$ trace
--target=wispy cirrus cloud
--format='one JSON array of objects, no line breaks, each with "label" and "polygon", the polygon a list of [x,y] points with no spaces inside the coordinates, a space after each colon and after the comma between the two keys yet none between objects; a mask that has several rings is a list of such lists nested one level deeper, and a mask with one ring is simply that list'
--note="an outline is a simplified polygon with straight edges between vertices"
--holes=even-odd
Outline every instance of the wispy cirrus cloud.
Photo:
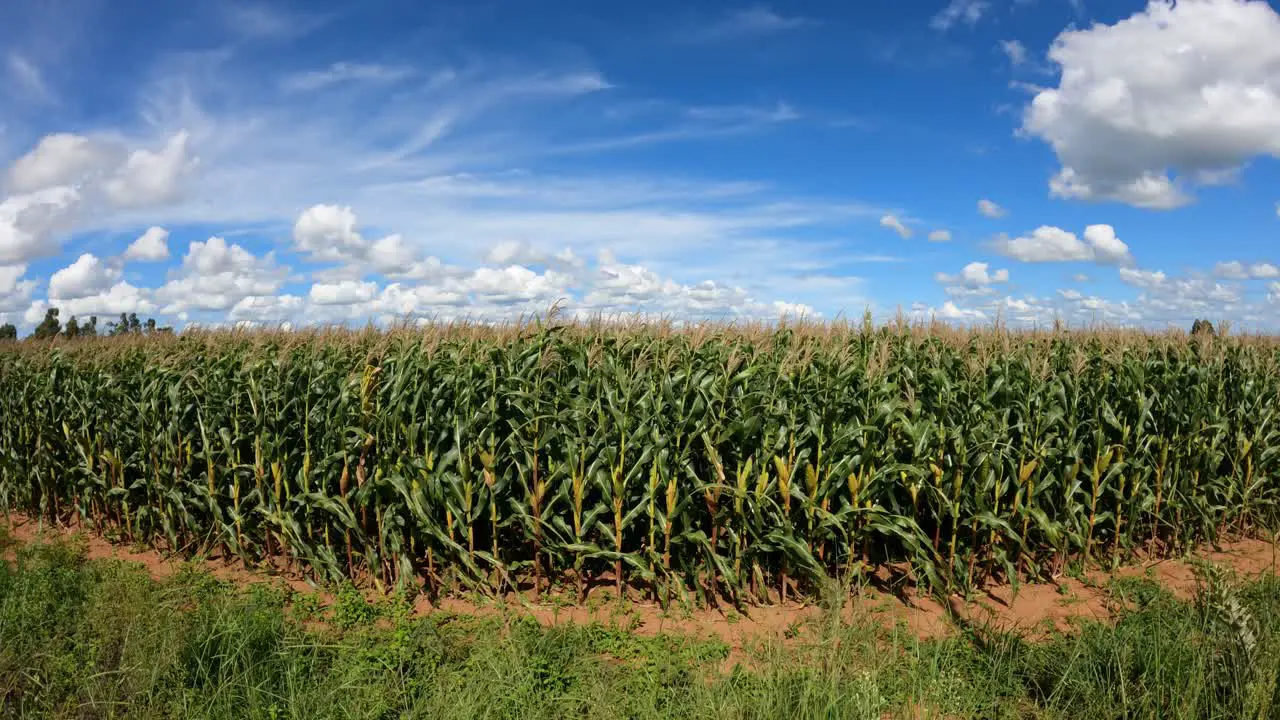
[{"label": "wispy cirrus cloud", "polygon": [[239,0],[229,0],[213,5],[217,15],[227,30],[233,35],[244,39],[269,41],[293,39],[304,36],[322,27],[331,20],[333,16],[293,11],[277,5]]},{"label": "wispy cirrus cloud", "polygon": [[[817,240],[851,224],[872,223],[885,209],[856,201],[789,194],[771,183],[739,178],[717,179],[659,169],[635,173],[608,163],[605,156],[626,147],[724,138],[805,120],[790,103],[696,104],[634,96],[586,64],[553,67],[377,65],[337,61],[300,73],[291,68],[244,80],[226,57],[186,57],[180,63],[158,59],[156,72],[138,82],[138,121],[58,137],[17,163],[26,187],[56,186],[71,174],[94,173],[96,186],[110,183],[125,159],[174,157],[173,181],[144,193],[146,202],[96,202],[93,211],[65,217],[68,235],[114,234],[132,239],[152,228],[169,230],[173,263],[166,247],[115,251],[134,267],[145,259],[156,273],[171,265],[162,284],[140,282],[137,276],[100,273],[82,282],[70,282],[107,261],[95,253],[63,268],[58,297],[35,298],[33,281],[13,271],[5,307],[31,300],[24,317],[40,315],[52,302],[81,314],[114,312],[130,306],[191,322],[377,317],[444,312],[498,316],[569,297],[581,312],[659,308],[678,314],[748,316],[803,310],[813,300],[863,310],[862,282],[836,266],[830,248]],[[351,232],[308,234],[307,250],[289,241],[300,212],[320,206]],[[361,253],[324,253],[323,244],[341,236],[360,237]],[[788,278],[802,271],[828,279],[798,285]],[[643,113],[609,116],[614,104],[642,107]],[[361,102],[353,107],[347,85],[359,85]],[[867,253],[861,262],[892,262],[886,257]]]},{"label": "wispy cirrus cloud", "polygon": [[11,51],[6,58],[7,69],[10,75],[23,92],[27,99],[42,103],[52,102],[56,99],[44,79],[41,71],[37,65],[24,55],[16,51]]},{"label": "wispy cirrus cloud", "polygon": [[990,7],[990,3],[983,0],[951,0],[945,7],[931,18],[930,25],[933,29],[940,31],[946,31],[958,24],[963,23],[971,27],[976,25]]},{"label": "wispy cirrus cloud", "polygon": [[816,20],[800,16],[785,16],[764,5],[754,5],[728,12],[716,19],[683,28],[675,34],[677,40],[690,43],[706,43],[727,41],[776,34],[813,26],[818,24]]},{"label": "wispy cirrus cloud", "polygon": [[287,91],[312,91],[347,83],[393,83],[410,77],[413,73],[412,67],[399,65],[338,61],[322,69],[305,71],[287,75],[280,80],[281,88]]}]

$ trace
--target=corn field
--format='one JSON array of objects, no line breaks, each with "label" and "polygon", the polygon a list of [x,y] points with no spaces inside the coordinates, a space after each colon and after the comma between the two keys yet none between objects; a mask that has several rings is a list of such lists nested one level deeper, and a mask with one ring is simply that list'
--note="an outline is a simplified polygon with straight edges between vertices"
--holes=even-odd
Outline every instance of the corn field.
[{"label": "corn field", "polygon": [[889,568],[932,590],[966,591],[990,582],[1054,576],[1070,563],[1109,566],[1140,554],[1165,556],[1208,542],[1276,527],[1280,343],[1263,338],[1209,338],[1106,331],[965,331],[904,326],[692,327],[533,324],[498,328],[460,325],[396,330],[184,334],[174,337],[15,344],[0,350],[0,507],[62,523],[75,521],[177,554],[214,553],[289,566],[325,582],[355,577],[384,588],[422,588],[429,593],[568,590],[582,597],[592,587],[758,604],[813,593],[829,578]]}]

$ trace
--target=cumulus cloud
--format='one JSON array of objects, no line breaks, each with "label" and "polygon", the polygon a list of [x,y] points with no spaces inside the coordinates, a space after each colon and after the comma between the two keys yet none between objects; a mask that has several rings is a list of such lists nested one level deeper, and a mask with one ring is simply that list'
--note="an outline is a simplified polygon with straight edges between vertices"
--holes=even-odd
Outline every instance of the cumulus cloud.
[{"label": "cumulus cloud", "polygon": [[582,268],[586,260],[573,252],[572,248],[565,248],[553,254],[534,247],[528,243],[519,241],[504,241],[493,246],[485,255],[484,259],[488,264],[503,265],[513,264],[544,266],[568,272],[572,272]]},{"label": "cumulus cloud", "polygon": [[1007,269],[1003,269],[989,272],[989,264],[982,262],[972,262],[964,266],[959,273],[952,275],[940,272],[935,275],[935,279],[940,283],[947,284],[956,284],[971,287],[980,287],[998,283],[1006,283],[1010,277]]},{"label": "cumulus cloud", "polygon": [[1003,217],[1007,214],[1006,210],[996,203],[988,199],[980,199],[977,205],[979,213],[988,218],[993,219],[997,219]]},{"label": "cumulus cloud", "polygon": [[[521,297],[559,294],[571,275],[570,297],[580,301],[596,268],[588,259],[607,246],[686,288],[687,306],[710,297],[736,313],[774,313],[773,302],[834,298],[780,281],[799,271],[833,272],[828,249],[818,238],[848,231],[852,222],[874,221],[886,211],[846,197],[789,197],[770,183],[700,180],[665,175],[625,175],[572,163],[545,173],[542,159],[589,152],[581,146],[628,147],[735,134],[797,113],[784,103],[691,108],[674,102],[645,105],[623,122],[595,123],[580,135],[546,134],[545,118],[588,123],[613,109],[613,99],[583,99],[610,84],[589,66],[513,72],[482,62],[439,72],[415,65],[413,91],[400,92],[378,69],[347,63],[316,65],[287,102],[244,88],[244,71],[255,73],[254,89],[281,89],[297,66],[227,64],[167,55],[148,67],[145,86],[127,87],[132,77],[120,77],[119,103],[75,122],[82,135],[47,141],[30,171],[17,172],[26,188],[76,192],[76,205],[49,230],[30,213],[0,229],[0,245],[13,265],[56,252],[62,240],[82,237],[106,261],[99,244],[128,228],[216,229],[261,257],[279,224],[294,224],[320,198],[352,211],[334,246],[300,243],[297,275],[282,267],[232,283],[231,272],[199,272],[183,265],[188,239],[171,249],[172,262],[129,276],[159,306],[201,322],[226,319],[228,302],[261,315],[267,286],[298,295],[311,311],[311,285],[377,282],[380,294],[368,302],[328,306],[332,317],[374,309],[390,283],[400,288],[386,294],[387,307],[412,296],[418,313],[434,313],[433,303],[456,303],[501,317],[521,313]],[[426,256],[426,248],[460,264],[505,241],[507,257],[491,256],[483,273]],[[514,303],[485,281],[507,282],[513,265],[535,290],[516,288]],[[0,137],[0,157],[13,158],[40,146],[14,147],[32,127]],[[738,14],[747,27],[766,28],[773,17],[796,24],[780,11]],[[153,255],[124,241],[118,249],[130,264]],[[314,235],[300,222],[299,235],[324,243],[325,224]],[[82,252],[78,245],[50,269],[70,265]],[[838,300],[862,308],[862,297],[850,294]],[[157,270],[162,282],[139,281]],[[710,267],[709,250],[724,253]],[[356,108],[346,90],[360,92]],[[6,193],[12,179],[0,174]]]},{"label": "cumulus cloud", "polygon": [[[197,162],[187,152],[187,132],[178,132],[158,152],[143,148],[128,153],[126,143],[116,136],[87,136],[65,133],[48,134],[10,166],[5,183],[9,195],[0,202],[0,264],[16,264],[58,253],[65,237],[113,210],[152,207],[179,199],[182,180]],[[143,243],[126,251],[127,259],[163,259],[168,253],[161,254],[163,243],[153,235],[138,240]]]},{"label": "cumulus cloud", "polygon": [[1121,281],[1129,285],[1145,289],[1153,289],[1162,286],[1168,278],[1164,272],[1127,268],[1121,268],[1119,274]]},{"label": "cumulus cloud", "polygon": [[945,229],[938,229],[929,233],[928,238],[929,242],[948,242],[952,239],[952,235],[950,231]]},{"label": "cumulus cloud", "polygon": [[710,280],[692,284],[684,284],[662,276],[652,269],[639,265],[620,263],[607,256],[586,278],[586,289],[571,305],[578,316],[611,316],[641,313],[685,319],[691,318],[740,319],[816,318],[821,316],[813,307],[800,303],[778,302],[768,303],[757,301],[743,288]]},{"label": "cumulus cloud", "polygon": [[892,230],[898,234],[901,238],[906,239],[910,238],[913,234],[911,229],[904,224],[894,215],[890,214],[883,216],[880,220],[880,226]]},{"label": "cumulus cloud", "polygon": [[986,320],[986,314],[978,309],[960,307],[955,301],[947,300],[939,307],[931,307],[921,304],[917,304],[913,306],[910,314],[914,319],[923,321],[940,320],[956,322],[980,322]]},{"label": "cumulus cloud", "polygon": [[151,299],[149,290],[136,287],[125,281],[120,281],[101,292],[91,295],[69,299],[59,299],[54,302],[46,300],[37,300],[30,305],[24,315],[24,320],[29,324],[34,324],[44,317],[46,310],[50,307],[57,307],[60,311],[60,317],[66,319],[72,316],[115,316],[123,313],[154,314],[158,308]]},{"label": "cumulus cloud", "polygon": [[1172,277],[1161,271],[1121,268],[1119,273],[1121,281],[1144,291],[1135,303],[1127,305],[1127,309],[1136,317],[1145,320],[1164,318],[1177,322],[1205,315],[1219,316],[1236,314],[1243,306],[1244,295],[1239,285],[1221,283],[1199,274],[1192,274],[1182,277]]},{"label": "cumulus cloud", "polygon": [[148,207],[172,202],[181,196],[183,180],[198,165],[198,159],[189,154],[189,133],[181,131],[172,136],[159,151],[142,148],[131,152],[123,164],[106,182],[104,187],[106,194],[115,205],[122,208]]},{"label": "cumulus cloud", "polygon": [[1237,280],[1256,279],[1272,279],[1280,277],[1280,268],[1273,264],[1264,262],[1246,264],[1239,261],[1228,261],[1215,264],[1214,274],[1220,277]]},{"label": "cumulus cloud", "polygon": [[309,253],[314,261],[341,261],[364,255],[368,245],[356,230],[356,216],[350,207],[320,204],[304,210],[295,222],[293,236],[296,249]]},{"label": "cumulus cloud", "polygon": [[226,316],[233,322],[243,322],[258,325],[287,325],[305,306],[304,298],[289,294],[276,295],[246,296],[237,301]]},{"label": "cumulus cloud", "polygon": [[70,265],[53,273],[49,282],[49,299],[65,300],[88,297],[107,291],[120,276],[120,269],[110,265],[92,254],[84,253]]},{"label": "cumulus cloud", "polygon": [[0,265],[0,314],[5,314],[21,310],[27,306],[38,283],[33,280],[24,278],[27,269],[26,265]]},{"label": "cumulus cloud", "polygon": [[1053,43],[1048,57],[1061,71],[1059,86],[1039,89],[1023,114],[1022,132],[1050,143],[1062,166],[1049,185],[1053,196],[1090,200],[1111,200],[1150,209],[1169,209],[1191,202],[1193,185],[1221,177],[1257,156],[1280,157],[1280,15],[1264,0],[1186,0],[1176,3],[1151,0],[1145,9],[1122,21],[1063,32]]},{"label": "cumulus cloud", "polygon": [[348,305],[371,301],[378,293],[378,284],[373,282],[360,282],[348,280],[332,283],[316,283],[312,285],[309,294],[310,301],[319,305]]},{"label": "cumulus cloud", "polygon": [[1093,262],[1106,265],[1131,265],[1133,259],[1127,244],[1119,239],[1111,226],[1102,224],[1087,226],[1083,241],[1073,233],[1053,226],[1041,226],[1028,235],[1012,238],[1001,236],[992,242],[992,248],[998,253],[1017,260],[1034,263],[1049,262]]},{"label": "cumulus cloud", "polygon": [[32,150],[15,161],[8,173],[8,189],[15,194],[24,194],[83,182],[91,175],[102,170],[112,157],[110,150],[85,136],[66,133],[57,133],[44,136]]},{"label": "cumulus cloud", "polygon": [[336,274],[358,277],[373,271],[397,279],[412,279],[421,280],[449,275],[453,272],[434,257],[424,257],[398,234],[393,234],[371,241],[358,232],[356,215],[350,207],[320,204],[306,209],[298,216],[293,229],[294,247],[308,255],[308,259],[314,262],[327,262],[340,264]]},{"label": "cumulus cloud", "polygon": [[56,234],[69,223],[74,213],[79,207],[81,198],[78,192],[68,187],[52,187],[25,194],[10,196],[0,203],[0,264],[16,264],[56,253],[61,246]]},{"label": "cumulus cloud", "polygon": [[171,279],[155,291],[155,297],[162,303],[166,313],[177,313],[191,310],[220,311],[228,310],[245,297],[270,295],[277,292],[283,283],[288,270],[276,266],[273,252],[261,258],[238,244],[229,243],[222,237],[214,236],[203,242],[197,241],[191,243],[181,265],[172,275]]},{"label": "cumulus cloud", "polygon": [[1133,261],[1127,244],[1120,240],[1116,235],[1113,227],[1105,224],[1094,224],[1086,227],[1084,235],[1085,240],[1092,252],[1092,259],[1099,264],[1127,264]]},{"label": "cumulus cloud", "polygon": [[168,242],[169,233],[166,229],[156,226],[152,226],[128,246],[123,256],[125,260],[152,262],[166,260],[169,256]]},{"label": "cumulus cloud", "polygon": [[511,265],[500,269],[483,267],[476,269],[468,278],[451,281],[446,286],[473,296],[479,304],[509,305],[519,303],[549,305],[569,295],[572,276],[551,270],[540,273],[520,265]]}]

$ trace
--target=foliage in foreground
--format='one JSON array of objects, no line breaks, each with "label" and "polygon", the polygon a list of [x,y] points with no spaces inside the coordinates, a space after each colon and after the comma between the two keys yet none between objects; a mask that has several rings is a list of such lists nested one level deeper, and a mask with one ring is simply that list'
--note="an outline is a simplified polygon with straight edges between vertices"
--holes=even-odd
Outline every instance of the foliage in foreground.
[{"label": "foliage in foreground", "polygon": [[0,348],[0,506],[63,521],[74,516],[129,539],[185,552],[227,552],[253,563],[275,555],[332,582],[354,576],[445,593],[468,587],[499,593],[523,581],[540,590],[553,582],[643,585],[665,600],[675,592],[761,603],[876,564],[908,562],[915,580],[938,589],[970,589],[994,577],[1045,576],[1075,562],[1114,563],[1137,551],[1169,555],[1201,542],[1275,526],[1280,470],[1280,345],[1268,339],[1096,332],[1013,333],[828,326],[784,328],[540,326],[494,328],[461,326],[382,332],[207,334]]},{"label": "foliage in foreground", "polygon": [[[1114,626],[1088,623],[1072,634],[1037,643],[977,630],[951,639],[921,642],[901,633],[856,624],[824,624],[787,647],[762,644],[744,663],[725,666],[726,648],[719,643],[669,636],[643,638],[603,626],[542,627],[514,616],[483,618],[443,615],[412,618],[397,604],[366,605],[357,593],[345,596],[328,612],[264,587],[233,589],[192,570],[156,584],[136,565],[87,561],[73,546],[25,547],[14,564],[0,563],[0,717],[151,718],[684,718],[1161,718],[1267,718],[1280,708],[1280,582],[1273,576],[1243,586],[1211,577],[1195,603],[1182,603],[1148,582],[1128,582],[1116,592],[1129,608]],[[1249,626],[1247,642],[1223,602],[1225,597]]]}]

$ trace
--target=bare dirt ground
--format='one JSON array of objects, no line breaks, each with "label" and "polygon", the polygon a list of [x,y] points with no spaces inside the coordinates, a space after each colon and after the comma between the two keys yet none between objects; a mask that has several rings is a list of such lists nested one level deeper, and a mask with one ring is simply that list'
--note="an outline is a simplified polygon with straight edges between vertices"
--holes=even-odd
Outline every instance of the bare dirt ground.
[{"label": "bare dirt ground", "polygon": [[[1179,597],[1190,597],[1197,585],[1189,559],[1168,559],[1120,567],[1114,574],[1099,570],[1078,577],[1059,577],[1055,583],[1020,584],[1017,590],[1008,585],[991,586],[974,598],[951,597],[946,607],[935,598],[907,592],[897,596],[866,586],[846,600],[842,613],[851,618],[871,618],[887,627],[904,626],[920,638],[943,637],[955,630],[952,616],[1039,636],[1050,630],[1064,630],[1079,619],[1107,621],[1115,611],[1105,585],[1110,577],[1146,576],[1156,580]],[[742,613],[728,606],[718,609],[672,607],[665,611],[656,603],[631,598],[626,603],[589,601],[585,605],[566,602],[564,596],[545,595],[540,603],[513,593],[501,601],[445,598],[432,605],[423,596],[414,607],[419,614],[438,612],[479,615],[499,613],[526,614],[546,625],[596,622],[646,635],[669,633],[722,640],[737,654],[764,641],[791,639],[825,615],[822,607],[796,602],[748,608]],[[186,560],[166,557],[159,552],[114,544],[99,535],[80,528],[53,527],[14,513],[6,520],[10,536],[23,545],[56,538],[73,538],[85,544],[90,559],[114,559],[142,564],[154,579],[162,580],[193,564],[219,579],[239,584],[273,583],[301,593],[317,594],[322,605],[332,603],[332,596],[308,582],[275,569],[250,568],[237,560],[210,559]],[[1278,544],[1261,539],[1244,539],[1200,552],[1197,557],[1234,568],[1243,578],[1278,571]],[[3,559],[13,560],[12,548]]]}]

